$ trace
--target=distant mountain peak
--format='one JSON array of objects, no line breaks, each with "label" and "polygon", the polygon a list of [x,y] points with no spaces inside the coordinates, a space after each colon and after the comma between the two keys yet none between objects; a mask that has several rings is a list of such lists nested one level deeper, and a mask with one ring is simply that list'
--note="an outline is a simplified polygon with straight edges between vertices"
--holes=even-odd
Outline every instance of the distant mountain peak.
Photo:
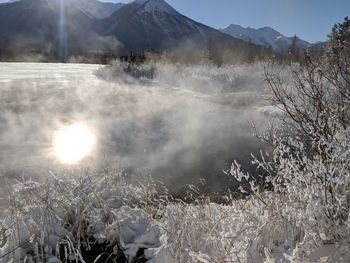
[{"label": "distant mountain peak", "polygon": [[[237,38],[247,41],[249,41],[255,44],[267,47],[271,47],[274,50],[281,53],[285,53],[288,49],[292,41],[292,37],[287,37],[282,34],[274,29],[267,26],[256,29],[249,27],[245,28],[239,25],[233,24],[228,26],[228,27],[224,29],[220,29],[221,32],[225,33]],[[297,46],[301,49],[310,48],[311,44],[297,37]]]},{"label": "distant mountain peak", "polygon": [[105,18],[109,16],[123,6],[125,5],[121,3],[104,2],[97,0],[66,0],[66,3],[73,5],[81,10],[86,14],[90,14],[94,17],[101,19]]},{"label": "distant mountain peak", "polygon": [[164,0],[135,0],[133,3],[138,5],[143,8],[143,10],[150,12],[160,11],[163,12],[173,15],[179,14],[178,13],[178,12]]},{"label": "distant mountain peak", "polygon": [[[257,30],[272,34],[278,35],[282,36],[283,35],[271,27],[267,26],[263,26],[265,27],[262,27],[258,29]],[[252,27],[251,29],[253,29]]]},{"label": "distant mountain peak", "polygon": [[268,26],[265,26],[260,28],[257,30],[270,31],[277,31],[272,28]]},{"label": "distant mountain peak", "polygon": [[242,29],[244,28],[240,25],[236,24],[231,24],[225,29],[233,28],[231,29],[236,28]]},{"label": "distant mountain peak", "polygon": [[[63,61],[70,56],[93,54],[121,55],[138,54],[148,51],[156,52],[171,51],[185,53],[200,50],[209,51],[213,53],[224,50],[241,53],[246,47],[244,41],[224,34],[215,29],[195,21],[179,13],[164,0],[137,0],[126,4],[113,12],[118,6],[112,3],[105,3],[94,0],[65,0],[65,21],[63,25],[64,35],[60,26],[62,19],[59,6],[60,0],[22,0],[18,3],[0,5],[0,50],[10,49],[11,53],[25,52],[29,50],[34,53],[44,51],[49,55]],[[254,45],[257,53],[263,49]]]}]

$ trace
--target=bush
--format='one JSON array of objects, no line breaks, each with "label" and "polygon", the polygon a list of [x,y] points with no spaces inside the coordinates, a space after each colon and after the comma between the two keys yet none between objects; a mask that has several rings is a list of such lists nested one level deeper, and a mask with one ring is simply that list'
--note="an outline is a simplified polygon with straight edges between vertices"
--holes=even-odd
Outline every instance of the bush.
[{"label": "bush", "polygon": [[[264,186],[258,186],[252,182],[248,175],[242,173],[237,165],[233,165],[231,173],[244,183],[242,190],[252,193],[251,198],[259,200],[264,209],[270,213],[268,220],[275,218],[297,230],[302,234],[295,240],[294,260],[298,262],[308,260],[318,247],[322,247],[329,243],[335,244],[338,248],[333,255],[327,255],[329,260],[339,262],[347,262],[340,248],[345,247],[346,256],[349,256],[348,242],[350,237],[350,202],[350,168],[349,164],[350,144],[350,96],[350,52],[349,21],[346,17],[344,23],[336,25],[333,30],[327,47],[318,56],[307,54],[303,65],[291,64],[292,86],[287,83],[270,64],[265,69],[265,77],[272,91],[274,105],[282,110],[283,114],[279,116],[275,126],[271,128],[269,133],[260,137],[274,146],[272,161],[268,161],[263,157],[254,159],[255,163],[264,170]],[[267,187],[270,191],[260,191]]]}]

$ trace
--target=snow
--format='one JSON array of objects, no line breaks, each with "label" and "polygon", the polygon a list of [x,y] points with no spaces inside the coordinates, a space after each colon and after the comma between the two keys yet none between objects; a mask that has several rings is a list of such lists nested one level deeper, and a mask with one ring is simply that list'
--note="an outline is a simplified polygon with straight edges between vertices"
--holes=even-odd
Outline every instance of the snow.
[{"label": "snow", "polygon": [[100,240],[113,240],[118,239],[120,245],[128,259],[131,261],[135,258],[139,249],[145,249],[150,260],[153,257],[159,252],[161,245],[160,236],[161,238],[161,232],[159,228],[154,227],[148,215],[141,210],[124,206],[119,209],[114,211],[115,221],[103,230],[95,234],[95,237]]},{"label": "snow", "polygon": [[126,207],[122,207],[117,214],[118,225],[120,230],[119,236],[121,245],[125,252],[124,252],[129,258],[130,261],[135,257],[137,253],[140,248],[156,248],[160,246],[160,231],[151,226],[150,220],[146,214],[145,215],[143,211]]},{"label": "snow", "polygon": [[145,11],[152,12],[159,11],[167,13],[173,15],[177,15],[178,13],[177,11],[166,2],[163,0],[137,0],[133,2],[141,6],[142,6]]},{"label": "snow", "polygon": [[[72,243],[78,242],[74,233],[81,231],[83,236],[94,237],[99,244],[108,243],[112,245],[118,244],[115,249],[121,248],[125,256],[132,262],[140,249],[145,249],[145,255],[149,263],[162,263],[172,258],[165,250],[165,244],[164,233],[160,227],[156,225],[150,215],[140,209],[116,205],[114,192],[119,193],[119,187],[129,191],[135,198],[142,199],[138,194],[142,189],[124,185],[124,183],[110,184],[106,190],[105,183],[92,178],[97,187],[92,194],[85,190],[91,187],[87,184],[80,185],[82,192],[66,192],[67,197],[59,198],[61,202],[69,201],[72,206],[62,207],[54,206],[48,209],[40,203],[40,198],[36,200],[38,204],[34,204],[31,200],[26,200],[25,210],[21,215],[17,214],[17,225],[20,233],[11,232],[13,227],[11,213],[7,213],[5,217],[0,218],[1,226],[8,226],[4,234],[8,237],[4,244],[0,244],[0,263],[7,263],[15,255],[6,253],[18,244],[16,238],[20,237],[22,243],[28,243],[28,245],[15,248],[16,260],[22,262],[23,257],[27,257],[28,262],[36,258],[46,259],[42,262],[58,263],[60,258],[58,246],[68,241]],[[64,189],[79,185],[71,184],[67,178],[64,182],[60,180],[60,186],[49,193],[51,201],[56,203],[55,196]],[[74,221],[69,224],[64,220],[71,215],[78,213],[81,205],[89,207],[80,218],[73,216]],[[18,184],[16,194],[23,197],[29,189],[24,185]],[[103,193],[109,193],[104,200],[95,203],[95,197]],[[106,221],[105,217],[106,213],[110,213],[111,219]],[[40,184],[38,189],[31,189],[37,192],[40,188]],[[52,181],[48,185],[56,184]],[[122,199],[128,197],[123,194]],[[85,226],[80,229],[80,225]],[[0,232],[0,242],[2,237]]]},{"label": "snow", "polygon": [[271,105],[265,105],[267,106],[262,106],[258,108],[258,111],[264,114],[271,116],[276,117],[284,113],[283,112],[281,109],[281,107],[279,107]]},{"label": "snow", "polygon": [[[251,28],[249,27],[245,28],[239,25],[233,24],[224,29],[220,29],[221,32],[228,34],[232,36],[246,41],[250,41],[255,44],[260,45],[267,47],[271,46],[275,50],[279,52],[287,50],[291,42],[292,37],[287,37],[270,27],[264,27],[257,29]],[[298,38],[297,44],[302,48],[310,47],[311,44]]]},{"label": "snow", "polygon": [[[144,249],[144,253],[147,263],[169,263],[186,262],[190,263],[233,262],[259,263],[266,262],[291,262],[299,255],[307,262],[325,262],[349,262],[349,243],[343,239],[334,244],[322,227],[318,235],[314,232],[322,220],[319,198],[315,198],[321,192],[316,188],[317,184],[310,183],[310,188],[302,190],[288,185],[289,197],[293,198],[306,197],[314,198],[305,206],[307,210],[300,210],[299,202],[280,203],[280,199],[271,192],[261,193],[264,203],[253,197],[240,200],[227,196],[227,205],[212,203],[208,200],[198,200],[194,203],[189,204],[179,201],[158,200],[159,192],[151,187],[152,183],[133,185],[125,182],[130,180],[115,172],[67,173],[60,175],[51,171],[43,175],[44,180],[37,182],[27,181],[23,182],[17,181],[13,188],[13,203],[18,204],[21,209],[17,210],[13,207],[4,210],[0,220],[0,229],[5,228],[4,242],[0,231],[0,263],[17,262],[45,262],[58,263],[60,256],[58,247],[64,242],[74,247],[72,254],[80,242],[81,248],[89,248],[89,238],[93,238],[100,245],[108,243],[117,252],[122,251],[131,263],[139,251]],[[171,100],[166,100],[167,106],[177,98],[176,112],[180,112],[182,105],[178,102],[187,100],[191,107],[185,114],[193,113],[198,105],[206,123],[212,122],[211,115],[216,121],[216,128],[226,122],[233,122],[232,111],[228,110],[229,104],[225,103],[225,111],[211,103],[209,108],[202,107],[218,96],[203,85],[211,80],[216,92],[222,79],[236,87],[236,83],[245,83],[244,90],[248,90],[248,86],[258,86],[259,81],[251,81],[247,76],[257,72],[256,68],[216,68],[203,66],[187,68],[181,68],[170,65],[161,65],[156,71],[162,75],[148,86],[142,86],[135,81],[130,90],[125,83],[111,84],[97,78],[94,73],[100,65],[15,63],[0,63],[0,82],[5,87],[9,81],[30,80],[42,85],[74,85],[76,79],[85,80],[88,84],[82,88],[78,94],[84,99],[87,91],[96,88],[97,92],[88,97],[89,104],[92,97],[99,97],[104,89],[110,84],[114,91],[127,89],[128,97],[133,92],[144,101],[155,97],[160,97],[159,101],[152,101],[152,105],[159,103],[169,93]],[[331,153],[343,163],[349,159],[348,139],[350,131],[344,131],[335,141]],[[322,162],[313,161],[304,166],[301,180],[308,180],[312,171],[323,171]],[[263,106],[254,106],[254,115],[259,112],[268,115],[281,114],[279,107],[268,105]],[[298,177],[298,173],[289,173],[300,164],[285,163],[284,176]],[[249,178],[238,165],[231,168],[231,174],[238,173],[237,179]],[[232,93],[241,101],[241,91],[223,93],[224,88],[220,91],[226,97]],[[342,184],[348,176],[348,170],[337,184]],[[152,93],[145,99],[142,89]],[[300,226],[307,227],[311,232],[304,233]],[[201,134],[195,129],[192,137],[197,137]],[[28,81],[23,86],[28,89],[32,83]],[[24,246],[17,247],[20,242],[26,242]],[[191,118],[191,122],[198,121],[198,118]],[[240,187],[242,193],[248,188]],[[343,202],[341,196],[335,200]],[[209,136],[212,141],[216,136]],[[278,163],[284,164],[282,158]],[[89,111],[90,118],[93,111]],[[14,248],[14,252],[7,255]],[[132,99],[133,106],[136,100]],[[184,81],[184,86],[179,80]],[[112,93],[108,93],[110,99]],[[246,94],[251,97],[252,93]]]},{"label": "snow", "polygon": [[[118,244],[130,261],[142,247],[145,251],[145,256],[149,263],[206,262],[212,257],[218,260],[228,242],[228,235],[234,235],[239,222],[236,217],[229,217],[226,208],[213,204],[204,207],[186,206],[175,204],[168,207],[145,205],[150,192],[124,183],[118,183],[115,175],[106,176],[93,173],[85,180],[79,176],[59,175],[53,169],[48,172],[45,168],[36,173],[41,173],[39,183],[27,182],[14,186],[16,200],[20,201],[23,208],[18,214],[21,240],[33,240],[28,245],[15,251],[17,261],[22,262],[27,253],[41,258],[45,257],[45,262],[58,262],[57,246],[70,240],[74,244],[78,243],[77,235],[94,237],[98,244]],[[205,145],[206,141],[214,144],[217,137],[225,141],[226,136],[232,136],[234,129],[240,125],[232,119],[232,113],[237,114],[227,103],[215,102],[210,100],[221,98],[218,90],[224,91],[223,84],[229,82],[227,89],[234,89],[237,82],[249,86],[255,86],[255,81],[247,81],[256,70],[229,67],[220,69],[209,66],[187,67],[166,64],[157,66],[157,72],[162,75],[156,78],[148,85],[141,85],[134,79],[131,85],[123,81],[124,75],[118,75],[118,83],[107,82],[96,77],[95,72],[101,65],[25,63],[0,63],[0,82],[3,86],[2,91],[11,87],[37,91],[41,95],[39,100],[40,108],[46,109],[42,116],[50,121],[39,120],[41,126],[56,119],[50,111],[55,101],[66,105],[65,96],[59,96],[61,89],[66,89],[68,98],[77,98],[88,105],[94,104],[86,115],[91,119],[99,118],[99,124],[108,129],[108,124],[119,119],[127,107],[131,112],[138,105],[142,119],[148,109],[160,106],[160,110],[156,110],[157,118],[162,117],[157,112],[164,112],[167,122],[172,122],[173,114],[176,121],[171,127],[172,133],[171,145],[165,146],[166,154],[160,147],[155,154],[148,145],[142,145],[143,149],[148,149],[146,155],[162,161],[170,155],[169,150],[173,144],[179,149],[183,146],[184,132],[186,134],[185,148],[195,148],[188,145],[193,139],[196,144],[204,124],[208,139],[200,140],[200,144]],[[3,226],[15,226],[5,232],[12,237],[0,249],[0,256],[5,254],[17,245],[15,214],[5,211]],[[107,101],[96,103],[100,97],[119,98],[117,105],[124,105],[121,112]],[[191,125],[189,130],[182,122],[182,111]],[[128,126],[134,117],[128,117],[121,124]],[[222,136],[212,136],[219,129],[226,130]],[[25,158],[36,158],[36,151],[32,150]],[[175,128],[176,124],[181,127],[178,142]],[[0,258],[1,263],[9,263],[10,257]],[[20,161],[17,153],[16,163],[22,165],[28,161]],[[202,224],[197,222],[202,215],[205,219]],[[46,97],[45,92],[59,91]],[[54,108],[54,116],[59,115],[59,111]],[[17,135],[26,129],[16,129]],[[41,131],[35,133],[35,138],[43,138],[37,134]],[[242,101],[237,91],[237,101]],[[37,121],[39,115],[34,112],[34,116]],[[85,112],[80,110],[78,118]],[[124,104],[127,99],[132,104]],[[14,143],[8,139],[6,143]],[[48,108],[45,103],[51,103]],[[128,130],[128,136],[133,130]],[[80,184],[87,181],[87,185]],[[226,98],[226,93],[221,94]],[[116,131],[115,126],[110,126]]]},{"label": "snow", "polygon": [[105,3],[100,1],[94,0],[69,0],[68,3],[74,6],[79,9],[87,15],[90,16],[101,19],[106,18],[113,14],[116,11],[125,5],[121,3],[114,3],[110,2]]},{"label": "snow", "polygon": [[43,85],[56,84],[62,82],[64,82],[70,79],[78,77],[82,79],[91,79],[98,80],[93,73],[101,66],[94,64],[69,64],[47,63],[12,63],[9,62],[5,63],[0,63],[0,82],[7,82],[21,80],[40,80],[42,86]]}]

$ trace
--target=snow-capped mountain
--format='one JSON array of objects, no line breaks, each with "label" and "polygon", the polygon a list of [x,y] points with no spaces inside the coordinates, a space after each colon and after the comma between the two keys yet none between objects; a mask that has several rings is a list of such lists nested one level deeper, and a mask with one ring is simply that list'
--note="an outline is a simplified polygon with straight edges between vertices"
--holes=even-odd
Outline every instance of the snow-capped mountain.
[{"label": "snow-capped mountain", "polygon": [[108,17],[124,5],[123,3],[99,2],[101,1],[93,0],[66,0],[66,2],[71,4],[80,9],[85,13],[91,15],[96,18],[102,19]]},{"label": "snow-capped mountain", "polygon": [[[59,50],[65,49],[67,55],[104,54],[123,55],[151,50],[159,52],[179,47],[197,50],[203,48],[213,50],[214,52],[228,49],[232,51],[245,49],[246,41],[232,37],[206,25],[197,22],[179,13],[164,0],[136,0],[124,5],[102,3],[95,0],[67,0],[63,1],[57,0],[20,0],[0,5],[0,54],[12,54],[29,52],[50,54],[52,57],[56,56]],[[254,45],[254,51],[259,52],[262,48]]]},{"label": "snow-capped mountain", "polygon": [[129,51],[137,52],[148,49],[159,51],[181,45],[190,44],[200,47],[206,47],[211,44],[223,47],[240,48],[246,43],[239,39],[234,38],[222,33],[217,30],[197,22],[179,13],[164,0],[137,0],[122,7],[109,17],[103,20],[101,29],[103,35],[115,36]]},{"label": "snow-capped mountain", "polygon": [[[250,41],[255,44],[260,45],[267,47],[271,47],[274,51],[282,53],[286,52],[292,41],[293,37],[287,37],[270,27],[264,27],[257,29],[251,28],[249,27],[245,28],[239,25],[233,24],[224,29],[220,29],[221,32],[228,34],[232,36],[246,41]],[[302,49],[308,48],[312,46],[312,44],[297,37],[296,39],[296,43],[299,48]]]},{"label": "snow-capped mountain", "polygon": [[163,12],[167,13],[171,15],[178,15],[179,13],[171,6],[166,2],[162,0],[137,0],[133,2],[139,6],[139,12],[144,12],[142,11],[149,12],[155,12],[160,11],[158,12]]}]

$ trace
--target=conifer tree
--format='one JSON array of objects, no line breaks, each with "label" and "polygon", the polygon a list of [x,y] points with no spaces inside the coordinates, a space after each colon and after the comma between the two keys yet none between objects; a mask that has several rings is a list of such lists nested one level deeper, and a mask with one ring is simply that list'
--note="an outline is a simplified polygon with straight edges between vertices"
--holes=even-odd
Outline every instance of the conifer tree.
[{"label": "conifer tree", "polygon": [[297,45],[297,38],[295,34],[290,45],[287,52],[287,57],[288,61],[293,62],[298,62],[299,60],[299,53],[300,51]]}]

